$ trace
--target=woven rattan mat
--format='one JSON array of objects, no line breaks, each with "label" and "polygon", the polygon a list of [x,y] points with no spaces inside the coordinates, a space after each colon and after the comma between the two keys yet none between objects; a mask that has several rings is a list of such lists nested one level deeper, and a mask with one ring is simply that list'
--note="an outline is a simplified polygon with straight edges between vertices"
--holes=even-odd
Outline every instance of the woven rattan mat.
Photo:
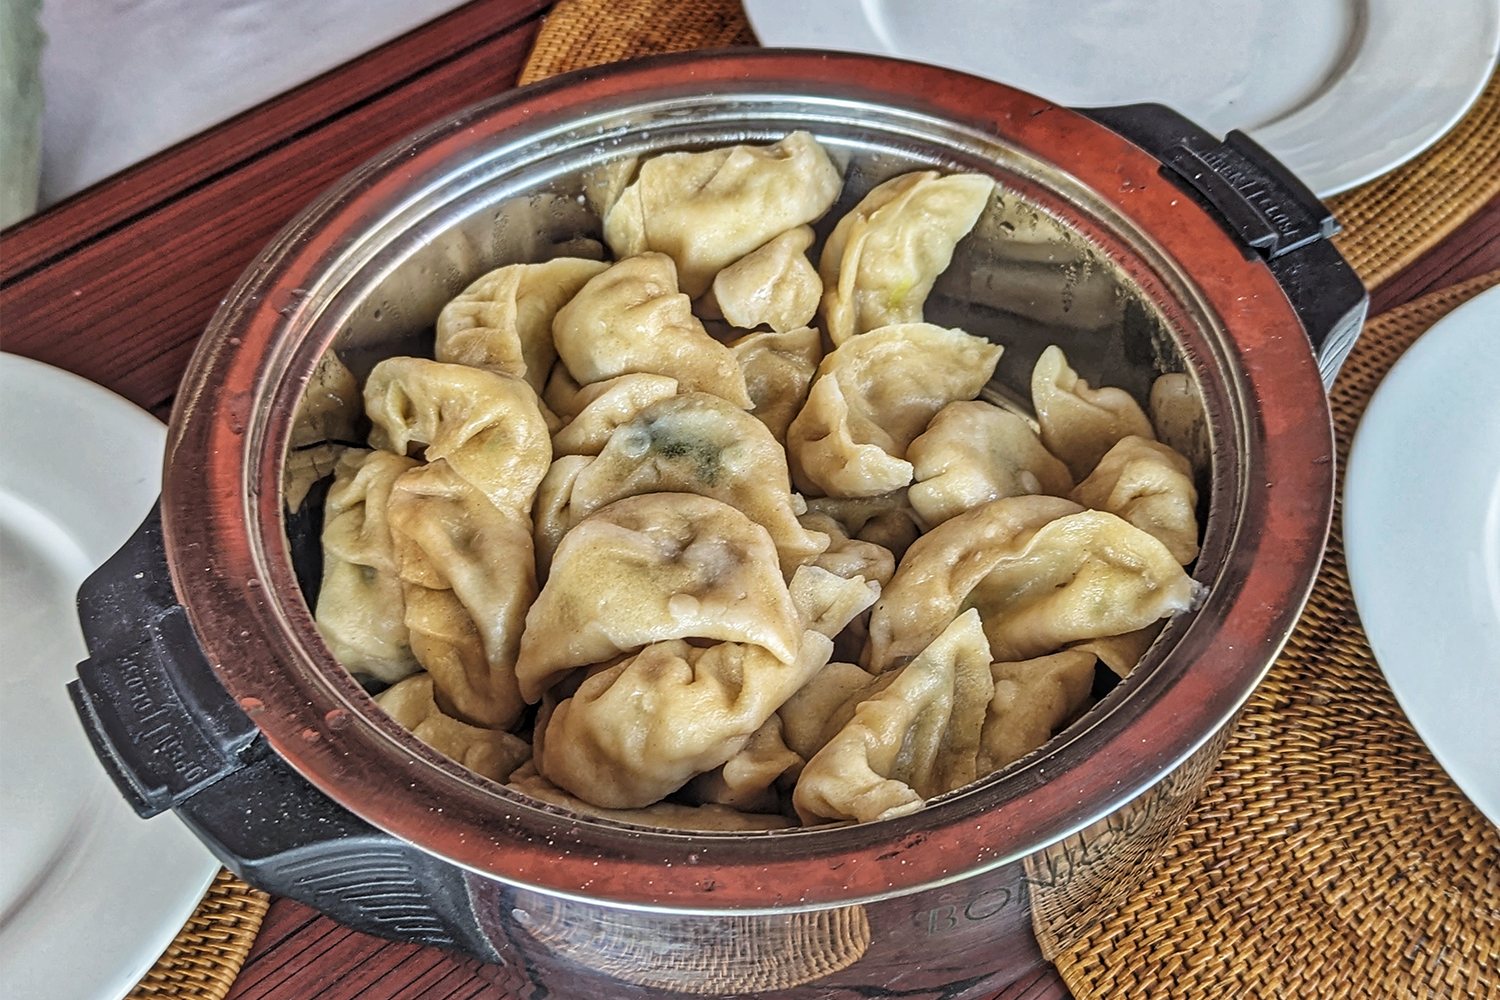
[{"label": "woven rattan mat", "polygon": [[[1345,229],[1335,241],[1370,288],[1386,280],[1444,237],[1500,191],[1500,77],[1497,73],[1473,108],[1455,128],[1421,156],[1383,177],[1329,200]],[[559,0],[545,21],[518,82],[530,83],[559,73],[647,54],[756,43],[739,0]]]},{"label": "woven rattan mat", "polygon": [[269,895],[251,887],[227,871],[221,871],[188,921],[154,966],[131,992],[126,1000],[221,1000],[232,985],[257,935],[268,906]]}]

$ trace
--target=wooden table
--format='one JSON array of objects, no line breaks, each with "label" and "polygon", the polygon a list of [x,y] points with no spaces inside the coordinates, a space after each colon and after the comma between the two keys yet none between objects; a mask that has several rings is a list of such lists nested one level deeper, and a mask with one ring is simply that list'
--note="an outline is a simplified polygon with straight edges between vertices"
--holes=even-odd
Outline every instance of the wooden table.
[{"label": "wooden table", "polygon": [[[463,8],[111,178],[0,234],[0,346],[97,380],[166,420],[180,376],[202,329],[237,276],[279,229],[324,188],[379,150],[438,117],[512,87],[548,3],[544,0],[475,0]],[[435,949],[391,943],[346,929],[293,901],[275,900],[245,967],[229,995],[232,1000],[481,1000],[508,1000],[487,968]],[[1371,315],[1500,266],[1500,199],[1494,200],[1437,247],[1373,292]],[[1005,991],[1005,1000],[1061,1000],[1069,994],[1050,969]]]}]

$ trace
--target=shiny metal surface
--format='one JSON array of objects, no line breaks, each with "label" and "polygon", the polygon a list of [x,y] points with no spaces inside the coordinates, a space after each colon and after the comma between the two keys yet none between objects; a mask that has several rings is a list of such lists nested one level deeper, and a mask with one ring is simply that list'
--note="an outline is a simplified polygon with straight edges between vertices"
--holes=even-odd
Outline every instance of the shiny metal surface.
[{"label": "shiny metal surface", "polygon": [[[284,757],[328,796],[372,823],[474,873],[470,893],[508,947],[563,970],[597,967],[573,929],[596,919],[633,941],[720,942],[732,922],[764,918],[784,942],[821,927],[837,930],[839,960],[813,971],[820,988],[871,986],[920,953],[933,983],[969,983],[946,996],[978,995],[1042,959],[1025,931],[1037,914],[1080,913],[1123,890],[1154,844],[1188,809],[1227,726],[1284,641],[1307,597],[1326,537],[1332,498],[1332,430],[1317,370],[1296,317],[1265,267],[1246,260],[1200,208],[1158,177],[1156,160],[1086,118],[1007,88],[938,69],[853,56],[763,52],[658,58],[526,89],[448,120],[365,167],[309,209],[255,263],[214,318],[185,378],[171,429],[163,511],[172,577],[216,672]],[[480,271],[504,263],[584,250],[597,233],[580,204],[582,172],[611,158],[654,150],[772,140],[803,127],[849,159],[849,198],[913,164],[990,172],[1004,190],[935,292],[929,316],[1011,344],[999,381],[1019,390],[1036,350],[1059,338],[1083,375],[1141,392],[1155,372],[1187,370],[1202,396],[1212,460],[1198,469],[1210,516],[1195,576],[1213,588],[1201,609],[1172,621],[1140,667],[1081,721],[1033,756],[900,820],[763,834],[685,834],[616,825],[538,804],[445,760],[389,721],[325,650],[296,584],[283,526],[280,469],[300,391],[326,348],[337,343],[360,374],[379,355],[420,348],[440,305]],[[1080,836],[1113,859],[1108,884],[1038,876]],[[808,969],[787,968],[775,986],[803,996],[795,991]],[[1076,311],[1051,308],[1059,272]],[[672,986],[655,980],[632,985],[641,997]],[[1148,815],[1120,834],[1120,816]],[[910,934],[926,914],[928,940]]]}]

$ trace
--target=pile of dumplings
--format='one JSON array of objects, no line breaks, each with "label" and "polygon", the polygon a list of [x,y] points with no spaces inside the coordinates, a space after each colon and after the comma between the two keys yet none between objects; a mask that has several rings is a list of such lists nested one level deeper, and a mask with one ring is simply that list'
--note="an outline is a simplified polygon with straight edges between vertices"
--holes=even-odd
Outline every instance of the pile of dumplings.
[{"label": "pile of dumplings", "polygon": [[[1182,568],[1198,555],[1197,497],[1187,460],[1155,439],[1152,422],[1126,391],[1088,386],[1055,346],[1043,352],[1031,379],[1036,422],[978,399],[1003,350],[985,338],[923,322],[925,299],[995,192],[990,177],[919,170],[882,182],[836,223],[814,268],[812,227],[839,199],[842,172],[810,134],[795,131],[773,145],[669,153],[617,169],[596,194],[612,263],[570,257],[503,267],[478,278],[440,313],[433,359],[391,356],[375,365],[361,389],[331,351],[316,374],[302,408],[325,433],[294,441],[287,468],[333,466],[324,512],[317,624],[334,656],[357,677],[388,685],[375,699],[400,725],[465,767],[547,803],[641,825],[700,830],[753,830],[898,817],[1027,755],[1089,707],[1098,662],[1124,676],[1168,617],[1193,607],[1202,590]],[[364,424],[339,403],[362,398],[369,448],[337,446]]]}]

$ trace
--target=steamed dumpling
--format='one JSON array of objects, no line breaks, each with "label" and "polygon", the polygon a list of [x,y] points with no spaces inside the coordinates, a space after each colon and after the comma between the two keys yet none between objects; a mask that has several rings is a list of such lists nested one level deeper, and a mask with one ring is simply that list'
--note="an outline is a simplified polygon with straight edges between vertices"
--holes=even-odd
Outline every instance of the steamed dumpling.
[{"label": "steamed dumpling", "polygon": [[405,603],[386,509],[391,487],[401,475],[418,464],[414,460],[388,452],[350,449],[340,457],[324,506],[323,551],[323,576],[316,609],[316,624],[335,659],[352,673],[393,683],[419,670],[405,623]]},{"label": "steamed dumpling", "polygon": [[802,491],[846,497],[875,496],[910,484],[913,469],[905,459],[908,444],[924,431],[935,414],[951,402],[974,398],[992,375],[1003,348],[959,330],[915,323],[884,327],[850,340],[824,358],[806,404],[788,429],[787,446],[794,482]]},{"label": "steamed dumpling", "polygon": [[671,258],[659,253],[647,253],[618,262],[593,278],[555,316],[552,329],[557,352],[575,383],[584,386],[638,371],[676,378],[682,391],[709,391],[747,410],[753,405],[737,358],[729,348],[712,339],[692,312],[689,297],[678,291],[676,271]]},{"label": "steamed dumpling", "polygon": [[687,638],[763,646],[783,664],[797,661],[803,631],[779,566],[776,550],[768,532],[727,503],[691,494],[660,493],[621,499],[586,518],[565,535],[554,556],[549,578],[527,616],[516,673],[527,701],[536,702],[558,677],[577,667],[605,663],[654,642]]},{"label": "steamed dumpling", "polygon": [[988,501],[1004,497],[1031,494],[1068,495],[1074,484],[1066,466],[1045,449],[1036,433],[1021,417],[979,400],[950,403],[933,418],[926,431],[911,443],[906,456],[913,466],[915,482],[908,492],[909,502],[929,528]]},{"label": "steamed dumpling", "polygon": [[805,760],[810,760],[848,723],[859,703],[869,696],[883,690],[900,674],[896,670],[876,677],[853,663],[834,661],[825,666],[778,709],[785,746]]},{"label": "steamed dumpling", "polygon": [[297,512],[314,483],[333,473],[337,462],[347,447],[358,441],[357,429],[362,413],[360,392],[355,378],[331,348],[321,358],[303,392],[292,429],[283,470],[283,489],[286,506],[293,513]]},{"label": "steamed dumpling", "polygon": [[775,786],[784,775],[796,776],[805,762],[802,757],[788,748],[784,742],[780,717],[775,713],[750,738],[740,750],[720,767],[697,775],[683,787],[681,797],[694,803],[705,804],[711,803],[754,812],[775,812],[779,804]]},{"label": "steamed dumpling", "polygon": [[633,373],[589,385],[577,391],[574,401],[580,408],[563,427],[553,435],[553,456],[572,455],[598,455],[618,427],[630,421],[645,407],[677,394],[678,382],[669,377],[644,373]]},{"label": "steamed dumpling", "polygon": [[1133,631],[1192,607],[1200,590],[1159,541],[1110,513],[1083,509],[1069,500],[1040,495],[996,500],[942,523],[913,544],[873,611],[870,626],[869,667],[878,672],[901,664],[924,648],[963,608],[978,608],[996,661],[1021,660],[1048,653],[1074,642]]},{"label": "steamed dumpling", "polygon": [[365,385],[365,407],[373,425],[370,437],[371,446],[400,454],[422,446],[428,463],[444,458],[457,474],[478,488],[497,508],[507,512],[529,512],[537,487],[552,461],[550,437],[535,394],[522,379],[466,366],[410,357],[394,357],[376,364]]},{"label": "steamed dumpling", "polygon": [[1121,439],[1104,456],[1093,471],[1072,493],[1072,498],[1082,505],[1115,514],[1161,541],[1180,564],[1190,563],[1198,554],[1197,493],[1192,480],[1192,471],[1186,459],[1168,446],[1132,435]]},{"label": "steamed dumpling", "polygon": [[588,280],[609,266],[599,261],[564,257],[537,264],[515,264],[493,270],[477,279],[443,308],[436,322],[435,359],[441,362],[462,364],[525,378],[538,395],[542,393],[556,356],[550,329],[556,311],[577,293]]},{"label": "steamed dumpling", "polygon": [[1017,760],[1046,743],[1053,734],[1088,705],[1095,676],[1095,654],[1084,649],[1071,649],[1025,661],[995,663],[990,666],[994,686],[981,737],[980,772],[988,773]]},{"label": "steamed dumpling", "polygon": [[523,708],[514,669],[526,613],[537,592],[530,519],[526,510],[505,510],[497,507],[444,458],[404,473],[391,488],[388,510],[405,600],[405,619],[414,654],[435,682],[437,703],[445,713],[481,727],[505,728],[516,722]]},{"label": "steamed dumpling", "polygon": [[[779,555],[782,570],[789,578],[796,567],[818,556],[828,545],[827,537],[804,529],[795,519],[802,508],[793,498],[783,451],[760,420],[720,398],[704,392],[670,396],[650,404],[615,429],[595,460],[585,465],[555,464],[549,479],[568,478],[567,488],[550,483],[542,488],[548,499],[547,522],[538,522],[538,546],[553,544],[571,527],[596,510],[624,497],[654,493],[681,492],[716,498],[735,507],[769,532]],[[566,492],[566,504],[553,505]]]},{"label": "steamed dumpling", "polygon": [[835,346],[843,344],[853,336],[893,324],[921,322],[923,307],[937,277],[948,267],[956,243],[972,229],[988,202],[995,183],[989,177],[973,174],[941,175],[935,171],[920,171],[897,176],[875,187],[836,226],[825,245],[819,266],[825,290],[822,306],[827,330]]},{"label": "steamed dumpling", "polygon": [[641,808],[675,791],[694,776],[720,767],[739,753],[782,703],[828,661],[833,642],[811,630],[800,635],[795,658],[784,662],[764,646],[726,641],[705,648],[677,639],[653,643],[618,664],[591,672],[573,695],[560,701],[550,716],[537,754],[538,770],[553,783],[595,806],[616,809]]},{"label": "steamed dumpling", "polygon": [[652,251],[667,254],[675,262],[683,291],[695,298],[707,290],[717,273],[782,233],[819,219],[836,201],[842,184],[840,173],[817,141],[806,131],[795,131],[770,146],[741,145],[694,153],[673,151],[642,162],[636,179],[623,189],[604,216],[604,238],[617,257],[626,258]]},{"label": "steamed dumpling", "polygon": [[805,766],[794,790],[793,804],[805,824],[826,820],[874,821],[907,814],[921,807],[926,799],[961,787],[978,778],[982,729],[994,689],[990,671],[990,654],[978,613],[972,609],[957,617],[879,692],[865,695],[848,721]]},{"label": "steamed dumpling", "polygon": [[425,743],[473,771],[498,782],[505,782],[516,769],[531,758],[532,748],[529,742],[505,731],[471,726],[444,714],[435,701],[433,680],[430,675],[423,673],[409,677],[376,696],[376,703],[399,724]]},{"label": "steamed dumpling", "polygon": [[734,327],[751,330],[766,324],[779,334],[806,327],[814,317],[822,292],[822,284],[817,272],[807,260],[806,252],[815,238],[812,228],[804,225],[783,233],[718,273],[713,282],[712,295],[723,318]]},{"label": "steamed dumpling", "polygon": [[538,773],[533,762],[528,762],[511,775],[508,787],[542,801],[577,813],[640,826],[679,830],[737,832],[784,829],[794,824],[784,816],[743,812],[731,807],[714,803],[693,806],[670,802],[658,802],[644,808],[623,810],[599,808],[560,789]]},{"label": "steamed dumpling", "polygon": [[778,442],[785,442],[789,425],[803,407],[812,381],[823,355],[821,335],[817,329],[805,327],[783,333],[771,332],[751,333],[729,344],[740,363],[753,405],[752,414],[766,425]]},{"label": "steamed dumpling", "polygon": [[1154,441],[1155,435],[1149,420],[1134,399],[1122,389],[1107,387],[1093,389],[1070,367],[1062,350],[1054,345],[1043,350],[1033,370],[1031,388],[1034,407],[1041,430],[1040,438],[1047,449],[1066,464],[1075,481],[1082,481],[1118,441],[1130,434]]}]

